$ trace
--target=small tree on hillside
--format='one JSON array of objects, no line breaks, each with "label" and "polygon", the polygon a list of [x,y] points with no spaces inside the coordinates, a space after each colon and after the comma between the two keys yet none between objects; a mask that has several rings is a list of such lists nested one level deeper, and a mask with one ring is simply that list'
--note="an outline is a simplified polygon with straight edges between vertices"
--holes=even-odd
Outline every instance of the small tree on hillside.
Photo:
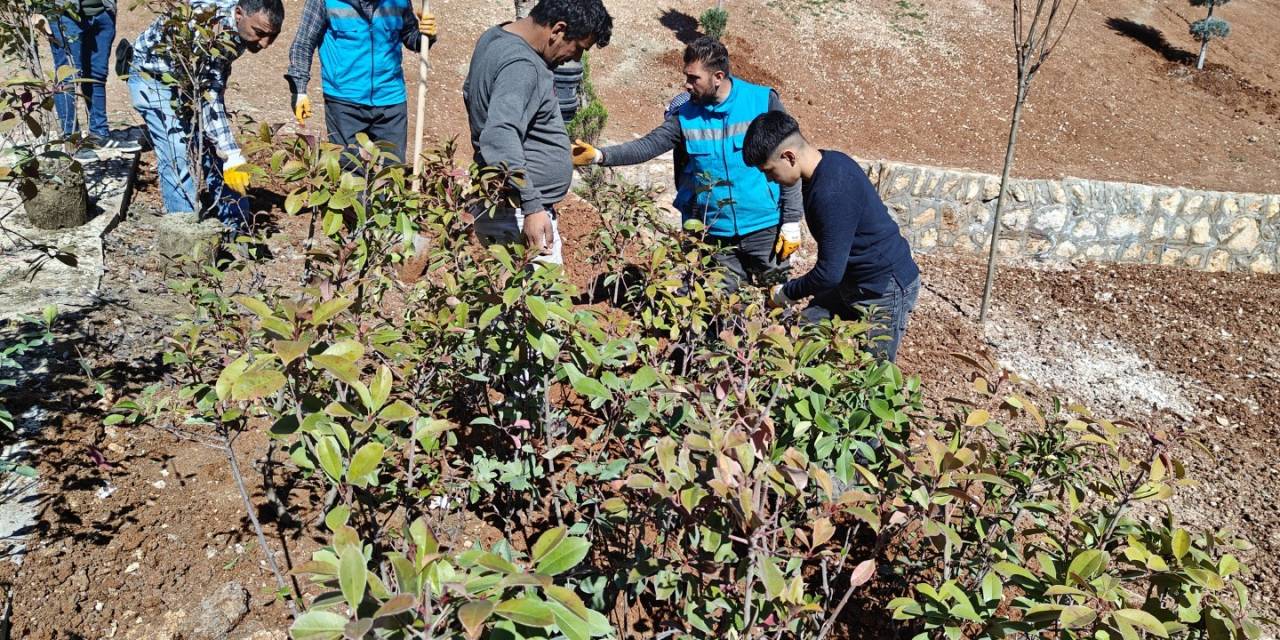
[{"label": "small tree on hillside", "polygon": [[725,33],[727,28],[728,15],[728,11],[718,3],[717,7],[706,10],[699,18],[699,24],[704,33],[717,39],[723,39]]},{"label": "small tree on hillside", "polygon": [[1190,0],[1191,6],[1208,6],[1208,12],[1206,17],[1193,23],[1190,27],[1190,34],[1202,43],[1196,69],[1203,69],[1210,40],[1214,39],[1225,38],[1230,34],[1230,26],[1228,22],[1213,15],[1216,7],[1227,4],[1230,0]]},{"label": "small tree on hillside", "polygon": [[1073,16],[1079,0],[1013,0],[1013,35],[1017,77],[1016,93],[997,203],[993,216],[990,247],[984,290],[979,313],[980,322],[985,322],[994,283],[1000,226],[1022,113],[1034,77],[1060,41]]}]

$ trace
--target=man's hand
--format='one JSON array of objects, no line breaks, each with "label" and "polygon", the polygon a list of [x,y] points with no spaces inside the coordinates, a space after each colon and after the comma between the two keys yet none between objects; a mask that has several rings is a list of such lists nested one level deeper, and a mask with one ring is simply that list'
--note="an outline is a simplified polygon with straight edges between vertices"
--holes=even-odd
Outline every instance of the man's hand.
[{"label": "man's hand", "polygon": [[305,93],[293,94],[293,112],[299,126],[305,126],[305,121],[312,116],[312,107],[309,98]]},{"label": "man's hand", "polygon": [[415,12],[418,17],[418,29],[421,34],[429,38],[435,38],[438,34],[438,27],[436,17],[432,14],[428,13],[419,15]]},{"label": "man's hand", "polygon": [[770,290],[767,300],[768,306],[772,308],[784,308],[794,303],[794,301],[787,297],[784,291],[784,285],[779,284],[773,286]]},{"label": "man's hand", "polygon": [[242,196],[247,194],[250,182],[250,175],[248,167],[243,158],[237,151],[229,156],[225,163],[222,176],[224,184],[229,188]]},{"label": "man's hand", "polygon": [[781,224],[779,235],[776,243],[774,249],[778,261],[781,262],[789,258],[800,246],[802,239],[802,234],[799,222],[790,222]]},{"label": "man's hand", "polygon": [[576,140],[571,147],[572,158],[574,166],[584,166],[598,164],[602,161],[603,154],[592,145],[581,140]]},{"label": "man's hand", "polygon": [[554,244],[554,238],[550,216],[547,211],[543,210],[535,213],[524,215],[522,231],[527,247],[531,250],[543,255],[549,255],[552,251]]}]

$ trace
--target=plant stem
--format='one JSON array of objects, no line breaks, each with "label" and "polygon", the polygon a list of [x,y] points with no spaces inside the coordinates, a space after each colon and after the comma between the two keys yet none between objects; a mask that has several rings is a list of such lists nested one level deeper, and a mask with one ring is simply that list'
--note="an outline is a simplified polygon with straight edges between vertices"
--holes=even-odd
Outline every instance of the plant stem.
[{"label": "plant stem", "polygon": [[1021,116],[1029,88],[1030,77],[1019,80],[1002,173],[996,207],[993,215],[991,237],[986,276],[979,314],[979,323],[985,323],[987,315],[995,277],[1001,218],[1007,191],[1007,186],[1012,166]]},{"label": "plant stem", "polygon": [[298,618],[298,613],[294,600],[294,596],[283,576],[274,558],[274,554],[268,544],[262,527],[257,517],[251,500],[246,488],[239,464],[230,438],[223,435],[223,448],[242,499],[244,508],[252,524],[260,546],[273,573],[279,589],[290,594],[286,601],[292,618]]}]

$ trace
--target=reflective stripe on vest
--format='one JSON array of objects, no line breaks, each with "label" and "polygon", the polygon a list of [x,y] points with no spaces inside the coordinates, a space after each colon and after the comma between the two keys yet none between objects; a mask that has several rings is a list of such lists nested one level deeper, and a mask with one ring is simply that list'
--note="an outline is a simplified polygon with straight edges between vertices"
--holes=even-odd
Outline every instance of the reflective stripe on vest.
[{"label": "reflective stripe on vest", "polygon": [[780,224],[779,187],[767,180],[762,172],[745,164],[742,157],[742,147],[747,129],[754,118],[768,111],[771,89],[734,78],[731,93],[724,102],[712,106],[690,102],[680,107],[677,113],[689,158],[675,202],[685,220],[696,219],[705,222],[709,235],[725,237],[744,235]]},{"label": "reflective stripe on vest", "polygon": [[402,32],[405,27],[405,17],[412,12],[409,0],[380,0],[370,20],[352,5],[340,0],[326,0],[328,27],[319,48],[323,87],[326,97],[365,106],[391,106],[405,102],[406,95],[402,64]]}]

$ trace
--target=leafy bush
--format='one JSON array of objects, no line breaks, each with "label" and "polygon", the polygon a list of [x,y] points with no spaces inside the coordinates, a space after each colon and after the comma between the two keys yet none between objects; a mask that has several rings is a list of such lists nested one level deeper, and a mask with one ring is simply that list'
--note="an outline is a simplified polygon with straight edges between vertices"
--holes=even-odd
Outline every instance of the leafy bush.
[{"label": "leafy bush", "polygon": [[716,7],[705,10],[699,18],[699,24],[704,34],[719,39],[723,39],[727,29],[727,24],[729,16],[726,9]]},{"label": "leafy bush", "polygon": [[[327,144],[275,140],[264,128],[255,149],[289,189],[284,210],[308,220],[307,256],[298,287],[271,287],[251,262],[195,265],[176,287],[192,304],[191,318],[170,340],[167,357],[182,385],[175,395],[159,389],[121,404],[112,422],[153,423],[175,411],[184,429],[218,438],[240,478],[229,442],[242,431],[264,430],[289,454],[294,479],[324,504],[327,545],[296,571],[314,578],[313,588],[284,596],[313,600],[293,626],[294,637],[597,637],[827,637],[848,625],[850,610],[884,610],[883,626],[863,631],[868,638],[904,632],[930,637],[1256,637],[1261,622],[1254,618],[1229,534],[1188,530],[1154,509],[1188,481],[1168,438],[1053,402],[1043,411],[1008,377],[975,360],[975,403],[942,417],[925,413],[920,381],[866,354],[864,323],[801,327],[789,312],[767,310],[757,291],[724,292],[696,222],[682,232],[663,222],[647,191],[596,181],[586,191],[602,213],[586,257],[613,305],[586,305],[559,267],[536,265],[520,247],[478,247],[468,238],[470,219],[499,207],[509,177],[497,171],[454,167],[450,145],[427,158],[421,190],[413,189],[402,165],[384,162],[385,150],[363,139],[357,155]],[[444,522],[461,517],[491,527],[490,544],[461,545]],[[400,280],[398,268],[424,238],[426,269],[414,283]],[[365,168],[364,177],[341,170],[344,163]]]},{"label": "leafy bush", "polygon": [[579,90],[583,106],[576,113],[567,126],[571,138],[576,140],[580,139],[593,144],[597,142],[608,120],[608,114],[607,109],[599,98],[592,82],[590,56],[585,53],[582,59],[582,78]]}]

